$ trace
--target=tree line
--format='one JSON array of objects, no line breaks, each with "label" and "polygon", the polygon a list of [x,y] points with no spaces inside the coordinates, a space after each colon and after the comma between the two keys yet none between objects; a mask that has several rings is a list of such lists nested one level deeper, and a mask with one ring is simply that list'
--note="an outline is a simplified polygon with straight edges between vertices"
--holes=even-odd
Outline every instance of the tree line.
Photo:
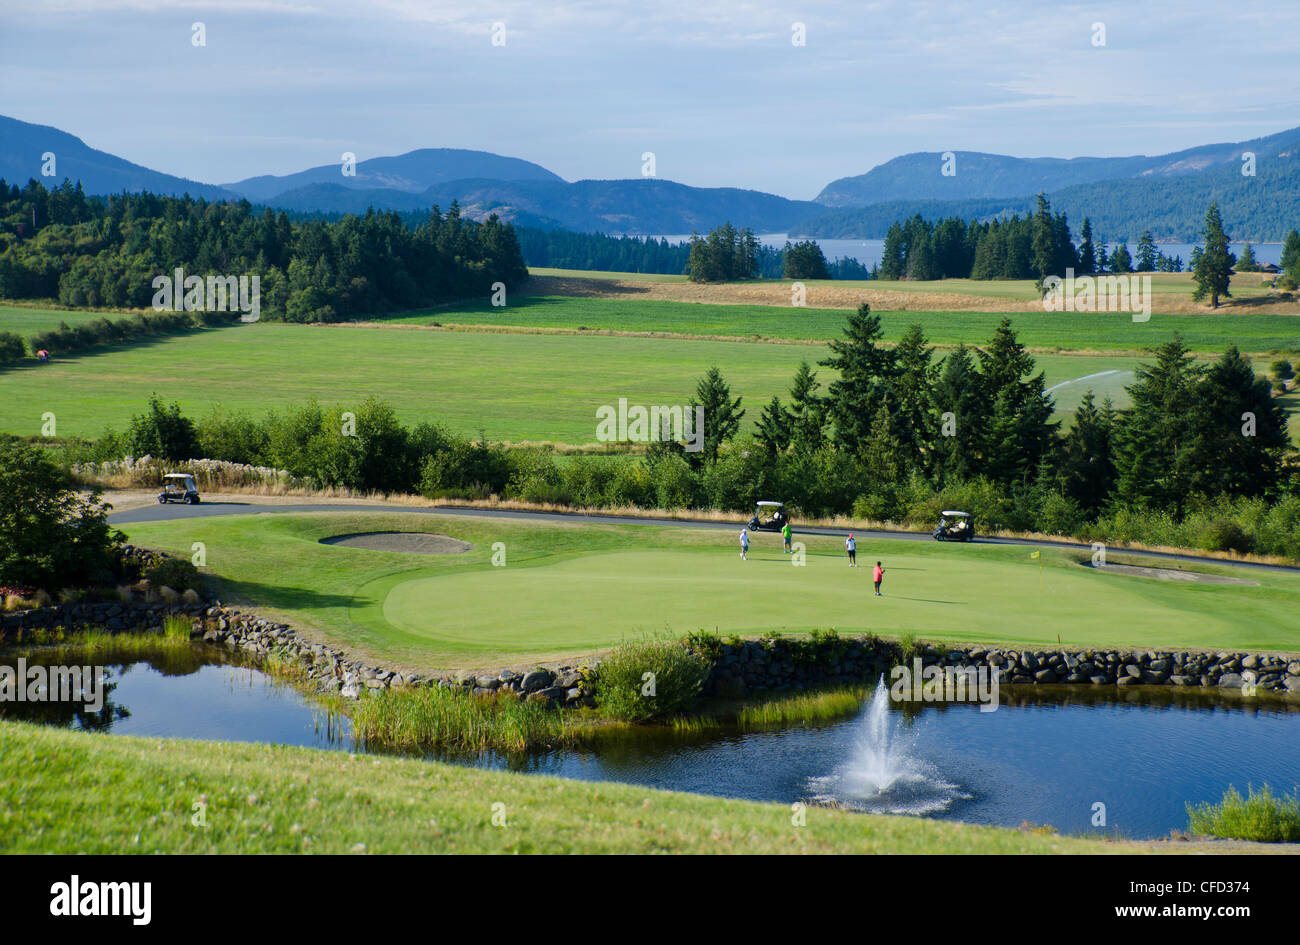
[{"label": "tree line", "polygon": [[51,190],[33,179],[24,188],[0,180],[0,297],[54,299],[68,306],[149,308],[155,295],[153,277],[183,269],[187,275],[259,275],[262,316],[302,322],[343,320],[365,314],[488,295],[497,281],[514,288],[528,277],[514,230],[493,216],[481,224],[462,218],[455,203],[445,214],[437,206],[414,228],[404,225],[398,214],[369,211],[363,216],[347,215],[335,221],[312,220],[292,222],[284,212],[255,211],[248,201],[225,203],[144,193],[91,197],[67,180]]}]

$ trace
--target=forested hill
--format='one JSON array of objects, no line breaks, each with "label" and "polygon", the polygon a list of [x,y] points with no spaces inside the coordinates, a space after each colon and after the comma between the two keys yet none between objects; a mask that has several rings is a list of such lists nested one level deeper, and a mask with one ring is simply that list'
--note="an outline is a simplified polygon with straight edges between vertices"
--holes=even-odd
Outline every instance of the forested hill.
[{"label": "forested hill", "polygon": [[[1157,241],[1192,242],[1198,238],[1204,207],[1216,200],[1232,239],[1277,243],[1300,221],[1300,132],[1293,132],[1291,145],[1257,153],[1253,175],[1243,174],[1244,163],[1239,159],[1212,162],[1196,172],[1151,174],[1076,184],[1059,188],[1043,187],[1054,207],[1076,222],[1089,215],[1096,231],[1111,240],[1134,240],[1148,229]],[[1035,194],[1007,190],[1007,196],[984,196],[960,199],[896,199],[856,208],[833,209],[807,218],[790,229],[793,235],[827,238],[883,238],[891,224],[918,214],[929,220],[951,217],[981,221],[1034,211]],[[939,178],[937,156],[930,175]],[[962,167],[960,154],[957,159],[958,177]]]},{"label": "forested hill", "polygon": [[335,321],[386,310],[408,308],[471,297],[489,297],[494,281],[515,287],[528,277],[516,235],[510,226],[492,218],[480,224],[463,218],[456,209],[428,214],[418,226],[408,226],[397,213],[367,213],[330,222],[319,220],[292,222],[284,212],[256,211],[248,201],[212,203],[200,199],[134,194],[92,198],[68,182],[50,191],[34,180],[23,187],[0,180],[0,298],[54,298],[68,306],[149,307],[154,295],[153,278],[184,268],[186,275],[259,276],[262,317],[304,321]]}]

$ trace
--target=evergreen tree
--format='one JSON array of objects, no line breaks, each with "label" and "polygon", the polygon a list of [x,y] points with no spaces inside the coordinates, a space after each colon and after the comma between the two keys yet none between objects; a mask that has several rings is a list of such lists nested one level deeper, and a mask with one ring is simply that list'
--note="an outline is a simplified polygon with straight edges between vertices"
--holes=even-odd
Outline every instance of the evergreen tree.
[{"label": "evergreen tree", "polygon": [[831,279],[825,257],[819,245],[812,239],[793,244],[787,241],[783,250],[783,278],[792,279]]},{"label": "evergreen tree", "polygon": [[927,345],[921,325],[912,325],[907,329],[894,350],[895,374],[890,387],[889,398],[893,407],[892,417],[893,431],[905,472],[915,469],[929,471],[938,430],[933,402],[933,392],[939,369],[932,363],[933,349]]},{"label": "evergreen tree", "polygon": [[1300,232],[1293,228],[1288,232],[1283,245],[1279,264],[1281,269],[1285,272],[1295,281],[1300,282]]},{"label": "evergreen tree", "polygon": [[1133,405],[1123,415],[1119,436],[1117,493],[1125,502],[1157,508],[1172,509],[1181,518],[1192,479],[1191,453],[1196,431],[1196,384],[1203,372],[1177,334],[1174,339],[1157,349],[1155,364],[1139,366],[1135,384],[1127,388]]},{"label": "evergreen tree", "polygon": [[905,261],[903,233],[900,225],[896,221],[888,228],[884,242],[878,277],[882,279],[897,280],[901,278],[904,273],[904,265]]},{"label": "evergreen tree", "polygon": [[791,403],[788,414],[791,444],[800,452],[813,452],[822,447],[825,438],[826,408],[824,401],[817,393],[821,386],[807,361],[802,361],[796,372],[790,391]]},{"label": "evergreen tree", "polygon": [[1123,274],[1133,272],[1132,259],[1126,241],[1122,241],[1114,250],[1109,258],[1107,267],[1110,272]]},{"label": "evergreen tree", "polygon": [[702,449],[699,453],[688,454],[693,463],[711,466],[716,463],[720,445],[735,436],[745,412],[741,407],[742,397],[731,398],[730,389],[717,366],[712,366],[697,385],[695,399],[690,406],[692,410],[698,406],[704,407],[704,433]]},{"label": "evergreen tree", "polygon": [[894,353],[879,344],[883,334],[879,317],[871,313],[869,304],[864,302],[849,318],[844,332],[845,338],[832,340],[828,345],[830,356],[819,363],[838,372],[838,378],[829,385],[827,402],[829,417],[833,421],[837,443],[850,452],[858,452],[867,439],[873,417],[894,374]]},{"label": "evergreen tree", "polygon": [[768,405],[764,407],[756,426],[755,438],[763,446],[770,458],[785,451],[791,440],[791,426],[790,417],[781,403],[779,397],[774,395]]},{"label": "evergreen tree", "polygon": [[1081,229],[1081,244],[1079,248],[1079,258],[1081,274],[1089,274],[1097,271],[1096,265],[1097,255],[1093,239],[1092,227],[1089,218],[1085,217]]},{"label": "evergreen tree", "polygon": [[1251,244],[1247,241],[1242,254],[1235,268],[1239,271],[1244,272],[1258,272],[1261,268],[1255,257]]},{"label": "evergreen tree", "polygon": [[1004,317],[987,349],[980,351],[982,385],[986,399],[993,405],[983,452],[990,477],[1001,483],[1026,482],[1044,454],[1053,451],[1057,424],[1049,421],[1054,409],[1053,399],[1045,392],[1045,379],[1042,373],[1031,377],[1035,362],[1017,340],[1009,319]]},{"label": "evergreen tree", "polygon": [[1196,386],[1193,423],[1194,437],[1190,467],[1191,489],[1208,495],[1261,496],[1273,490],[1277,482],[1283,456],[1289,448],[1286,409],[1272,397],[1267,379],[1256,375],[1250,363],[1233,345],[1229,347]]},{"label": "evergreen tree", "polygon": [[1117,476],[1114,451],[1115,419],[1111,403],[1108,398],[1099,410],[1091,388],[1076,409],[1072,426],[1064,438],[1058,481],[1062,493],[1077,503],[1082,511],[1091,517],[1104,509],[1111,500]]},{"label": "evergreen tree", "polygon": [[1221,297],[1230,297],[1229,285],[1232,268],[1236,260],[1229,250],[1228,235],[1224,232],[1217,203],[1211,203],[1206,215],[1205,228],[1205,247],[1196,262],[1193,272],[1193,280],[1196,286],[1192,299],[1199,301],[1208,296],[1212,308],[1217,308]]},{"label": "evergreen tree", "polygon": [[932,398],[939,428],[931,467],[941,481],[960,481],[973,478],[983,469],[983,449],[990,413],[981,378],[970,350],[962,343],[943,360]]},{"label": "evergreen tree", "polygon": [[1152,272],[1156,270],[1156,259],[1157,251],[1151,233],[1147,229],[1140,238],[1137,249],[1137,261],[1136,272]]}]

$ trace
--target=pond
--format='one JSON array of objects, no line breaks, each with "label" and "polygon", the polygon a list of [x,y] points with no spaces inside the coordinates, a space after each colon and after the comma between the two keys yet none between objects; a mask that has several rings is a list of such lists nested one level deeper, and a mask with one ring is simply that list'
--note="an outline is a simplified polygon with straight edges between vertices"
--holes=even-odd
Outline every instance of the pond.
[{"label": "pond", "polygon": [[[975,705],[891,704],[882,689],[852,717],[828,723],[755,732],[717,731],[687,736],[653,733],[604,743],[596,750],[558,750],[511,757],[491,752],[439,760],[585,780],[610,780],[664,789],[776,802],[833,802],[861,811],[918,815],[994,825],[1046,824],[1066,833],[1101,832],[1150,839],[1187,826],[1186,801],[1218,800],[1229,785],[1269,784],[1276,790],[1293,791],[1300,780],[1300,704],[1228,698],[1165,688],[1125,689],[1004,687],[997,711],[980,713]],[[129,735],[261,742],[355,751],[348,720],[332,717],[293,688],[203,648],[188,658],[157,658],[107,666],[108,694],[99,713],[76,712],[67,704],[0,702],[0,715]],[[1101,804],[1106,824],[1094,826]],[[16,665],[14,656],[4,655],[0,665]]]}]

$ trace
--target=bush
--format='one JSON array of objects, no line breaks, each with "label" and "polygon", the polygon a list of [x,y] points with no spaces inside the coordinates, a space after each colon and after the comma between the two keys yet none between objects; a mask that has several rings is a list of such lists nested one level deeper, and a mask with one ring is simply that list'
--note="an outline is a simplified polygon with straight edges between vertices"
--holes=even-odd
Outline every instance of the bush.
[{"label": "bush", "polygon": [[593,693],[598,707],[609,716],[626,721],[641,722],[682,712],[696,701],[712,667],[710,660],[678,640],[646,640],[622,644],[614,649],[600,662]]},{"label": "bush", "polygon": [[139,457],[147,455],[174,461],[198,458],[199,448],[197,433],[193,422],[182,415],[178,403],[164,405],[156,394],[151,396],[148,410],[144,415],[133,416],[126,437],[128,445],[134,456]]},{"label": "bush", "polygon": [[1255,541],[1234,518],[1221,517],[1215,519],[1208,524],[1202,534],[1201,541],[1202,546],[1213,551],[1247,553],[1253,550]]},{"label": "bush", "polygon": [[1188,804],[1189,828],[1194,834],[1264,842],[1300,842],[1300,799],[1295,795],[1274,796],[1266,783],[1258,793],[1248,786],[1248,795],[1245,799],[1231,786],[1220,803]]},{"label": "bush", "polygon": [[26,355],[26,349],[22,338],[17,334],[5,331],[0,333],[0,363],[17,361],[23,359]]},{"label": "bush", "polygon": [[202,588],[203,580],[196,567],[186,558],[168,557],[162,559],[159,563],[148,569],[145,575],[151,587],[155,589],[166,587],[178,592],[188,590],[198,590]]},{"label": "bush", "polygon": [[12,441],[0,442],[0,585],[57,589],[107,581],[111,576],[122,534],[108,525],[108,506],[101,502],[98,491],[83,495],[76,491],[68,473],[58,468],[41,449]]}]

